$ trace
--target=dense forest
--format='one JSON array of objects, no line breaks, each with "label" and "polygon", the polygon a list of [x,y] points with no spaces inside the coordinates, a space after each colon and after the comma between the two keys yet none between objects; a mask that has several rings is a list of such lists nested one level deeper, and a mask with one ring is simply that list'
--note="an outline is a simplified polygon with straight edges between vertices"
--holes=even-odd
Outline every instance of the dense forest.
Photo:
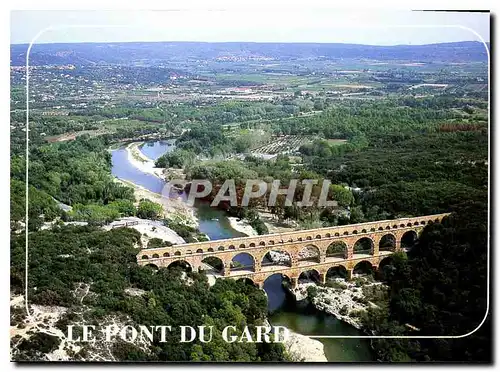
[{"label": "dense forest", "polygon": [[[364,325],[367,331],[383,335],[413,335],[459,336],[474,331],[470,336],[456,339],[378,339],[371,342],[381,360],[390,361],[486,361],[491,359],[492,319],[492,309],[488,305],[487,278],[489,273],[488,248],[487,205],[483,203],[464,202],[457,211],[439,223],[426,226],[417,243],[408,254],[400,253],[393,254],[391,263],[384,267],[384,275],[389,287],[389,301],[387,307],[371,308],[364,318]],[[486,322],[482,324],[487,314]]]}]

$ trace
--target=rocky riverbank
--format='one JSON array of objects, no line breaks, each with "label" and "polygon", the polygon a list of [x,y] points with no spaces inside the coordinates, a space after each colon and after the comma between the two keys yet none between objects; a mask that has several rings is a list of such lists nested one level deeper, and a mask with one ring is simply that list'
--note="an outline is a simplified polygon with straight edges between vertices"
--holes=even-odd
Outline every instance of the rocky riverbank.
[{"label": "rocky riverbank", "polygon": [[[319,341],[303,335],[294,332],[289,328],[284,327],[289,336],[283,344],[291,362],[328,362],[324,350],[324,345]],[[271,325],[268,319],[265,319],[263,325],[270,327]]]},{"label": "rocky riverbank", "polygon": [[288,330],[290,336],[284,344],[284,346],[293,362],[328,362],[324,350],[324,345],[319,341],[303,335],[294,332],[289,329]]},{"label": "rocky riverbank", "polygon": [[258,234],[256,230],[243,219],[240,219],[236,217],[227,217],[228,220],[230,224],[233,229],[244,234],[248,236],[257,236]]},{"label": "rocky riverbank", "polygon": [[[290,265],[291,263],[291,258],[287,253],[280,251],[269,251],[268,256],[270,260],[271,261],[276,264],[283,265]],[[303,259],[315,257],[318,253],[312,248],[304,248],[298,255],[298,260]]]},{"label": "rocky riverbank", "polygon": [[348,281],[342,278],[336,278],[332,279],[328,282],[328,286],[318,286],[312,281],[299,284],[295,290],[290,290],[298,302],[308,298],[315,307],[319,310],[328,313],[358,329],[362,327],[360,316],[371,307],[379,306],[371,300],[375,297],[382,298],[385,290],[385,285],[380,282],[374,282],[364,277],[357,276],[352,281]]}]

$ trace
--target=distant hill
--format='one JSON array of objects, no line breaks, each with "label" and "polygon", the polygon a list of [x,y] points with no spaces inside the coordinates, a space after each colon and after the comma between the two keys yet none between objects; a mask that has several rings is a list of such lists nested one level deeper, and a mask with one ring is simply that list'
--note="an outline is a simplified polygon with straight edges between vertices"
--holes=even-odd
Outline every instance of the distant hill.
[{"label": "distant hill", "polygon": [[[110,64],[131,64],[154,65],[170,62],[206,60],[211,60],[217,58],[270,58],[276,60],[294,60],[321,59],[325,60],[354,59],[397,60],[419,62],[468,62],[487,61],[487,55],[483,44],[479,42],[459,42],[423,45],[377,46],[353,44],[301,43],[255,43],[241,42],[219,43],[191,42],[133,42],[129,43],[83,43],[37,44],[33,46],[30,55],[30,65],[60,65],[64,64],[83,65]],[[13,44],[11,48],[11,65],[15,66],[24,65],[28,44]]]}]

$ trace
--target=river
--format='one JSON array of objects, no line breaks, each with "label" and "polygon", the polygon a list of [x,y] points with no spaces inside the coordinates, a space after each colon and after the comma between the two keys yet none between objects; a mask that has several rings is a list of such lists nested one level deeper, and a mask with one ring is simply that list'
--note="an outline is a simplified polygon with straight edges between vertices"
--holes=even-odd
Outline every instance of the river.
[{"label": "river", "polygon": [[[268,297],[269,320],[272,324],[285,326],[297,333],[307,335],[361,335],[360,331],[346,323],[339,320],[333,316],[317,311],[313,306],[295,302],[281,285],[282,279],[280,275],[273,275],[265,282],[264,287]],[[323,343],[326,357],[331,362],[352,362],[371,361],[375,360],[367,340],[355,339],[322,339],[317,339]],[[205,202],[196,202],[196,212],[199,222],[199,230],[208,235],[211,240],[242,236],[243,234],[233,229],[230,225],[225,212],[212,208]],[[112,174],[117,177],[134,183],[156,193],[161,193],[164,185],[163,181],[152,175],[144,173],[132,166],[128,160],[126,151],[121,148],[112,152]],[[166,152],[172,151],[175,147],[174,140],[166,140],[146,143],[139,148],[148,157],[154,160]],[[237,260],[245,265],[252,263],[250,258],[240,254]]]}]

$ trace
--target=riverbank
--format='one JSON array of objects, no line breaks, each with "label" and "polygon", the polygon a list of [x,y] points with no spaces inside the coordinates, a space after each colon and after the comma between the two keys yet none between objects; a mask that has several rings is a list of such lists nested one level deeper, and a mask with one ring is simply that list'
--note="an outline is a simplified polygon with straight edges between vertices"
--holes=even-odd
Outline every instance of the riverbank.
[{"label": "riverbank", "polygon": [[164,213],[164,217],[192,227],[197,228],[199,224],[195,212],[194,208],[187,205],[179,198],[167,198],[157,193],[155,193],[143,187],[126,180],[115,178],[115,181],[134,189],[134,195],[137,203],[142,199],[148,199],[163,206]]},{"label": "riverbank", "polygon": [[185,240],[181,237],[173,230],[163,225],[162,221],[156,221],[138,218],[139,217],[123,217],[103,227],[106,230],[110,230],[117,227],[126,226],[134,229],[141,233],[141,242],[143,247],[147,247],[149,240],[153,238],[157,238],[175,244],[184,244]]},{"label": "riverbank", "polygon": [[236,217],[227,217],[231,227],[235,230],[248,236],[257,236],[258,234],[256,230],[243,219],[240,219]]},{"label": "riverbank", "polygon": [[[283,344],[284,347],[288,355],[292,362],[328,362],[325,353],[323,344],[319,341],[295,332],[288,327],[284,327],[289,336]],[[272,326],[268,319],[264,319],[264,326],[268,327]]]},{"label": "riverbank", "polygon": [[[370,307],[378,307],[375,303],[371,302],[366,293],[374,294],[377,291],[383,292],[385,285],[381,282],[374,282],[362,277],[358,277],[352,281],[348,281],[342,278],[335,278],[329,281],[328,286],[318,286],[312,281],[299,284],[295,290],[290,290],[295,297],[296,301],[300,301],[309,299],[314,307],[320,311],[333,315],[338,319],[347,323],[358,329],[362,329],[361,315],[367,311]],[[314,295],[308,295],[311,290]],[[310,290],[309,287],[315,288]]]},{"label": "riverbank", "polygon": [[287,223],[280,221],[274,215],[269,212],[262,210],[258,210],[259,217],[263,221],[267,228],[269,232],[269,234],[286,233],[292,232],[297,230],[299,226],[295,221],[291,221]]},{"label": "riverbank", "polygon": [[160,179],[164,179],[164,168],[156,168],[154,160],[147,157],[139,148],[142,142],[134,142],[127,145],[125,149],[127,156],[128,161],[136,168],[145,173],[153,175]]},{"label": "riverbank", "polygon": [[323,344],[319,341],[303,335],[294,332],[288,328],[287,329],[289,333],[289,338],[284,342],[284,346],[292,361],[297,362],[328,362],[325,353]]}]

